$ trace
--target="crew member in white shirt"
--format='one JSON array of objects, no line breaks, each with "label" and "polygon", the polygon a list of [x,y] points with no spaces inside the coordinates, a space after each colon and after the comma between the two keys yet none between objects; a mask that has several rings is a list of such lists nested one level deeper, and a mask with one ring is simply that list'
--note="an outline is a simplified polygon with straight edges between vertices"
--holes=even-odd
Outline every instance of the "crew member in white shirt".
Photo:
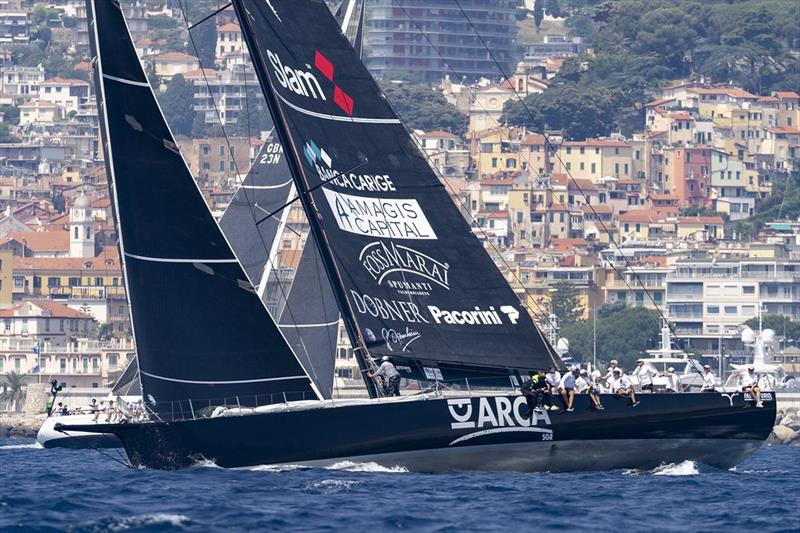
[{"label": "crew member in white shirt", "polygon": [[759,377],[754,371],[754,365],[750,365],[745,373],[742,374],[741,379],[741,383],[742,391],[750,393],[756,399],[756,407],[762,408],[763,406],[760,395],[760,389],[758,385]]},{"label": "crew member in white shirt", "polygon": [[665,375],[667,382],[665,388],[665,393],[677,393],[681,391],[681,385],[679,376],[675,372],[674,367],[669,367]]},{"label": "crew member in white shirt", "polygon": [[701,388],[701,392],[716,392],[717,379],[711,370],[711,367],[708,365],[704,365],[702,379],[703,377],[703,384]]},{"label": "crew member in white shirt", "polygon": [[603,378],[608,380],[609,379],[613,378],[613,371],[618,368],[618,362],[616,359],[612,359],[610,362],[609,366],[606,373],[603,377]]},{"label": "crew member in white shirt", "polygon": [[592,377],[588,373],[586,369],[581,369],[576,380],[576,393],[581,394],[588,394],[593,404],[595,409],[600,410],[604,409],[600,401],[599,396],[596,391]]},{"label": "crew member in white shirt", "polygon": [[573,406],[576,382],[577,369],[574,368],[564,374],[559,383],[558,388],[562,398],[566,406],[566,412],[573,412],[574,410]]},{"label": "crew member in white shirt", "polygon": [[612,371],[613,376],[610,383],[612,390],[612,392],[620,396],[629,398],[633,408],[639,404],[636,398],[630,378],[626,375],[622,373],[621,369],[617,368]]},{"label": "crew member in white shirt", "polygon": [[636,377],[638,381],[639,389],[643,391],[647,390],[652,392],[653,386],[653,377],[659,373],[655,369],[645,364],[644,359],[638,359],[636,368],[633,370],[632,375]]}]

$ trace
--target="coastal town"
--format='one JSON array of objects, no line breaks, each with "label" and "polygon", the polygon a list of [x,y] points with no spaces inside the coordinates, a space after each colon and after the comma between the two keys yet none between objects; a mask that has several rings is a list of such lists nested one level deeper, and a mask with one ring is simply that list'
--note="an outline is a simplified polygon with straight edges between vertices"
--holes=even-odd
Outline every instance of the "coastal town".
[{"label": "coastal town", "polygon": [[[635,131],[576,139],[563,130],[507,124],[502,113],[507,104],[546,91],[566,61],[592,54],[592,43],[564,32],[544,34],[500,77],[487,65],[472,82],[448,72],[429,78],[428,89],[460,115],[466,127],[461,131],[411,128],[413,136],[462,213],[540,328],[556,342],[571,325],[601,320],[609,309],[634,308],[656,310],[670,321],[683,349],[712,364],[743,362],[751,354],[740,338],[745,323],[772,314],[786,321],[800,320],[800,221],[789,218],[781,200],[791,199],[800,168],[800,95],[793,91],[750,92],[739,86],[699,78],[674,81],[650,92]],[[13,0],[0,3],[0,208],[0,375],[17,374],[32,382],[58,381],[68,388],[105,388],[114,383],[135,353],[98,128],[98,115],[83,0],[60,0],[47,3]],[[255,75],[232,8],[222,10],[215,19],[211,65],[192,54],[191,44],[174,38],[152,38],[182,16],[176,3],[123,2],[136,49],[160,95],[184,157],[214,214],[220,216],[270,136],[269,120],[256,116]],[[296,267],[308,228],[299,206],[292,206],[291,231],[283,236],[275,258],[288,279]],[[800,347],[783,330],[769,356],[789,374],[800,374]],[[343,329],[337,353],[337,384],[345,388],[359,372]],[[402,88],[405,83],[390,76],[403,59],[368,57],[374,75],[390,74],[386,85]],[[590,353],[567,338],[581,357],[605,361],[617,354]],[[48,52],[35,67],[28,56],[45,38]],[[176,104],[191,116],[179,116],[165,107]],[[653,333],[639,349],[656,348]],[[64,50],[62,56],[51,58],[50,49]],[[366,41],[380,41],[377,28]]]},{"label": "coastal town", "polygon": [[[517,520],[547,529],[617,530],[654,524],[659,531],[782,530],[798,520],[800,418],[800,4],[798,0],[0,0],[0,510],[0,531],[295,531],[348,529],[507,532],[509,503]],[[636,513],[607,512],[622,501]],[[559,498],[540,499],[540,485]]]}]

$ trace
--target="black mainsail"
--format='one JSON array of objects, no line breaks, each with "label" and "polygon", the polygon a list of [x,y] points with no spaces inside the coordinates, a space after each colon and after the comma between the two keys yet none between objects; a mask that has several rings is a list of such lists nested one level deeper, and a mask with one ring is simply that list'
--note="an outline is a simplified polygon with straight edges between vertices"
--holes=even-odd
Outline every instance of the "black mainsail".
[{"label": "black mainsail", "polygon": [[321,0],[235,0],[234,5],[282,143],[290,148],[287,159],[330,275],[351,337],[373,356],[389,355],[405,371],[423,373],[428,379],[442,379],[443,371],[505,375],[558,364],[539,331],[452,201],[329,13]]},{"label": "black mainsail", "polygon": [[221,404],[261,405],[291,399],[320,398],[313,384],[270,317],[209,210],[182,157],[161,112],[130,39],[119,36],[129,34],[118,2],[114,0],[87,1],[96,82],[107,171],[119,236],[119,249],[124,269],[143,392],[152,413],[166,419],[181,412],[190,398],[189,409]]}]

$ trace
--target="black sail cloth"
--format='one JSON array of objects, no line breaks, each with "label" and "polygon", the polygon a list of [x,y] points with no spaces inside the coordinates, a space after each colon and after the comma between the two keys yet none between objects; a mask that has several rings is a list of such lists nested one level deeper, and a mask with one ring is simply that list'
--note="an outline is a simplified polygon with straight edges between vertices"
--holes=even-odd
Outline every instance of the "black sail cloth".
[{"label": "black sail cloth", "polygon": [[295,399],[319,398],[308,376],[262,304],[207,207],[182,158],[160,110],[137,57],[118,3],[112,0],[87,1],[92,53],[97,59],[95,76],[109,182],[118,228],[144,398],[153,414],[169,419],[177,411],[227,403],[253,405]]},{"label": "black sail cloth", "polygon": [[[471,367],[504,373],[548,367],[555,364],[546,343],[517,298],[462,216],[388,104],[321,0],[234,1],[264,87],[264,72],[269,78],[267,90],[272,91],[302,174],[296,177],[300,191],[308,191],[313,208],[328,242],[347,301],[339,303],[345,313],[354,315],[361,337],[373,356],[389,355],[402,366],[425,368],[425,375],[436,376],[436,367]],[[333,177],[326,185],[313,189]]]}]

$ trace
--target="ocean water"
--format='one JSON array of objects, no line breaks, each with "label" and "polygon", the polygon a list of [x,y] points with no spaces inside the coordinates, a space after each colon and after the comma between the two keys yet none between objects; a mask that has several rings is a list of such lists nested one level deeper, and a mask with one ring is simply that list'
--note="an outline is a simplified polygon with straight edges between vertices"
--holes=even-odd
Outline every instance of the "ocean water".
[{"label": "ocean water", "polygon": [[30,441],[0,440],[0,531],[7,533],[18,531],[217,531],[266,530],[371,532],[388,530],[433,532],[536,531],[673,531],[682,533],[703,531],[800,532],[800,448],[775,445],[762,447],[752,458],[732,470],[719,470],[688,462],[663,466],[651,471],[616,471],[603,473],[531,474],[486,473],[418,474],[370,463],[342,463],[328,469],[304,469],[257,467],[227,471],[208,463],[183,471],[130,470],[94,450],[45,450]]}]

